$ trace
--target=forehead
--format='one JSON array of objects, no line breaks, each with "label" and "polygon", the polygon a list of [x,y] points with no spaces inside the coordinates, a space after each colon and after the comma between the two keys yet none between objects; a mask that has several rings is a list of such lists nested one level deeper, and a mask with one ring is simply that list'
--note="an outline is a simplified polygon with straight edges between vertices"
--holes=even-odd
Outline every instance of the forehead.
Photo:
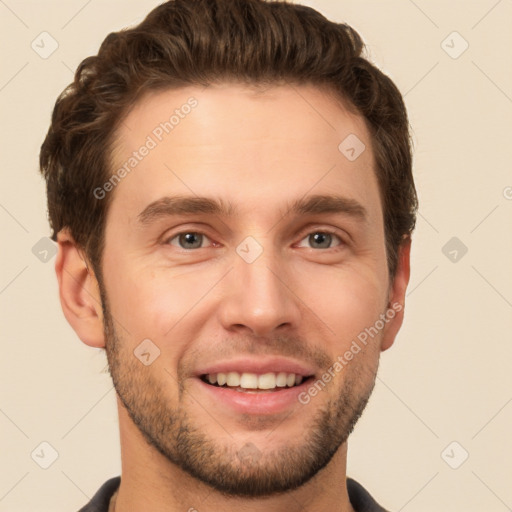
[{"label": "forehead", "polygon": [[206,87],[190,87],[149,93],[139,100],[120,125],[115,137],[111,166],[112,173],[123,176],[115,181],[111,210],[133,218],[149,204],[164,196],[175,195],[223,197],[239,213],[259,211],[261,215],[271,215],[274,206],[282,213],[282,206],[308,194],[341,194],[364,204],[371,216],[380,217],[380,199],[374,169],[374,160],[369,132],[363,119],[346,109],[342,102],[326,91],[310,85],[288,85],[256,88],[230,82]]}]

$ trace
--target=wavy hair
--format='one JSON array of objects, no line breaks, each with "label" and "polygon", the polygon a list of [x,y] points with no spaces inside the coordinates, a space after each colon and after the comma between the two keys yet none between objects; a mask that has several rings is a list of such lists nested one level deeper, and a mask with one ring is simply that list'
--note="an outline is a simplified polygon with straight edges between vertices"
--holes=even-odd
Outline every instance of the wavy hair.
[{"label": "wavy hair", "polygon": [[412,147],[406,110],[401,94],[390,78],[374,66],[365,56],[365,46],[359,34],[347,24],[331,22],[314,9],[284,1],[247,0],[170,0],[157,7],[137,26],[108,34],[96,55],[85,58],[77,68],[73,81],[59,96],[54,107],[49,130],[40,150],[40,170],[47,183],[48,214],[54,241],[61,229],[68,227],[79,248],[84,250],[97,276],[101,279],[101,258],[104,245],[105,221],[112,194],[101,200],[95,197],[93,190],[107,181],[113,170],[111,160],[116,131],[121,121],[145,92],[194,85],[205,85],[227,81],[266,85],[286,83],[325,86],[355,113],[363,117],[370,132],[383,211],[388,267],[391,276],[395,275],[399,245],[413,232],[416,218],[417,197],[412,174]]}]

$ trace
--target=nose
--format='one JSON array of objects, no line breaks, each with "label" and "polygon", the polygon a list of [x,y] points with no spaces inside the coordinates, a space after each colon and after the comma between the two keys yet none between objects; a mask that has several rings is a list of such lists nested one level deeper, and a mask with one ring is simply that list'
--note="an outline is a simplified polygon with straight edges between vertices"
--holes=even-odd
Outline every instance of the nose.
[{"label": "nose", "polygon": [[272,250],[266,249],[252,264],[235,254],[234,267],[223,283],[223,293],[218,312],[221,323],[226,330],[242,332],[249,331],[256,336],[268,336],[277,330],[297,328],[300,317],[300,300],[295,293],[290,271],[285,261],[281,258],[276,258]]}]

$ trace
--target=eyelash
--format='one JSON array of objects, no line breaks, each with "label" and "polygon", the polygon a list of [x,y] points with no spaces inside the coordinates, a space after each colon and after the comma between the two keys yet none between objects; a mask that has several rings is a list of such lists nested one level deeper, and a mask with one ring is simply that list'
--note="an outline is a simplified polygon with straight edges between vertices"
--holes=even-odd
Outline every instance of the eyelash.
[{"label": "eyelash", "polygon": [[[343,246],[347,245],[345,241],[335,230],[327,228],[323,228],[321,229],[315,229],[302,234],[300,235],[305,235],[299,240],[302,241],[310,235],[319,233],[324,234],[328,234],[338,238],[340,243],[332,247],[324,248],[317,249],[309,247],[309,249],[317,251],[322,250],[326,251],[329,250],[334,250],[343,248]],[[175,239],[179,237],[180,235],[189,234],[201,235],[205,237],[210,240],[209,236],[205,233],[201,231],[189,230],[186,230],[176,233],[169,237],[164,240],[164,244],[173,245],[182,251],[187,252],[206,248],[204,247],[200,247],[192,249],[185,249],[181,247],[171,244],[170,242]]]}]

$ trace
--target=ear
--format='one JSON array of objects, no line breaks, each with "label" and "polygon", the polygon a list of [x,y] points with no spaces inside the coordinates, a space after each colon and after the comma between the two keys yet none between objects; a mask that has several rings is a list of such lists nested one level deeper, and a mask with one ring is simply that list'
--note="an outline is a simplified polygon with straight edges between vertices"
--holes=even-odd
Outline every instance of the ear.
[{"label": "ear", "polygon": [[391,347],[400,328],[403,322],[405,305],[405,295],[410,276],[410,259],[411,239],[408,235],[399,247],[397,269],[389,290],[389,295],[387,317],[389,319],[385,327],[381,343],[381,350],[384,351]]},{"label": "ear", "polygon": [[82,252],[75,242],[68,229],[66,227],[57,234],[58,251],[55,266],[58,281],[60,301],[65,317],[80,339],[89,346],[100,348],[105,347],[102,309],[98,283],[95,275]]}]

